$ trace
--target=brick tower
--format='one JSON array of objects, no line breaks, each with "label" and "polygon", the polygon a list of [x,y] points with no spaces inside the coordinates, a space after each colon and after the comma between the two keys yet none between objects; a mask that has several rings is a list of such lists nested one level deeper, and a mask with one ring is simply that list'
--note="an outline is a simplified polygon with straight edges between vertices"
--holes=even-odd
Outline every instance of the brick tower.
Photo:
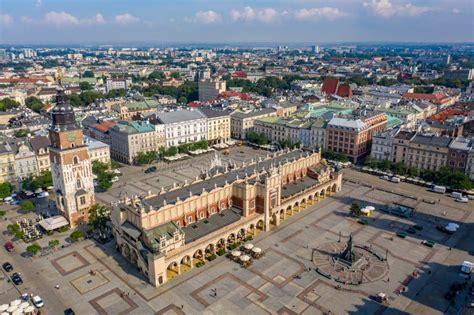
[{"label": "brick tower", "polygon": [[50,150],[50,156],[52,176],[56,195],[56,204],[61,214],[69,221],[71,228],[88,222],[88,214],[90,207],[95,204],[95,199],[92,169],[87,147],[84,143],[82,129],[76,124],[73,108],[68,101],[61,84],[59,84],[56,97],[56,104],[52,111],[52,125],[49,131],[49,135],[51,143]]}]

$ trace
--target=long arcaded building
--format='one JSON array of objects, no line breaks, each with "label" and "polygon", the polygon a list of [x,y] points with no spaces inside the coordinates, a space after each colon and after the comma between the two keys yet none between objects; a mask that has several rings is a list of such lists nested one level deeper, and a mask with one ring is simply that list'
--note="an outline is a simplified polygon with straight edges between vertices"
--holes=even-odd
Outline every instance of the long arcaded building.
[{"label": "long arcaded building", "polygon": [[314,204],[318,201],[341,190],[342,174],[319,162],[322,157],[318,151],[289,150],[272,154],[258,160],[232,168],[216,163],[204,179],[198,178],[192,183],[186,183],[165,189],[158,194],[150,193],[146,196],[125,199],[116,204],[112,212],[112,222],[117,245],[123,255],[145,275],[154,286],[163,285],[173,277],[190,269],[203,262],[218,249],[251,235],[256,235],[280,224],[281,220]]}]

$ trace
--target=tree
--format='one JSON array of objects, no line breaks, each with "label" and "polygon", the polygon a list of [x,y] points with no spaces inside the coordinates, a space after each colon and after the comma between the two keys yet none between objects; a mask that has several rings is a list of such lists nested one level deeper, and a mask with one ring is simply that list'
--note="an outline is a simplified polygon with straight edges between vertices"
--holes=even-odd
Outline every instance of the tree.
[{"label": "tree", "polygon": [[110,172],[109,169],[110,166],[104,163],[98,161],[94,161],[92,164],[92,168],[93,174],[97,176],[96,180],[101,190],[105,191],[112,187],[113,183],[112,182],[113,177],[115,176],[114,173]]},{"label": "tree", "polygon": [[182,96],[178,98],[178,103],[185,104],[187,103],[187,98],[184,96]]},{"label": "tree", "polygon": [[76,242],[84,238],[84,234],[81,230],[77,230],[73,232],[70,235],[71,240],[74,242]]},{"label": "tree", "polygon": [[26,211],[30,211],[34,209],[35,208],[35,204],[33,202],[28,200],[23,200],[25,201],[22,201],[20,205],[21,209],[25,210]]},{"label": "tree", "polygon": [[84,78],[94,78],[95,76],[93,72],[94,71],[88,70],[84,71],[84,72],[82,76]]},{"label": "tree", "polygon": [[44,171],[39,175],[35,177],[30,177],[26,178],[23,182],[23,187],[25,187],[33,191],[34,191],[39,188],[43,188],[44,189],[50,186],[53,186],[51,171],[47,170],[49,171]]},{"label": "tree", "polygon": [[81,91],[83,91],[92,90],[92,86],[89,82],[83,81],[84,82],[80,82],[79,84]]},{"label": "tree", "polygon": [[163,71],[158,70],[154,70],[148,77],[148,79],[153,80],[161,80],[165,78],[165,75]]},{"label": "tree", "polygon": [[139,165],[149,164],[155,160],[156,160],[157,157],[157,153],[154,151],[151,151],[147,152],[139,152],[137,155],[136,159],[136,163]]},{"label": "tree", "polygon": [[18,224],[9,224],[7,227],[7,231],[11,234],[15,236],[15,237],[19,239],[23,238],[24,234],[24,232],[23,232]]},{"label": "tree", "polygon": [[89,211],[89,221],[88,225],[95,229],[101,230],[105,228],[108,220],[109,220],[110,213],[109,209],[104,206],[97,204],[95,204]]},{"label": "tree", "polygon": [[20,103],[10,98],[5,98],[1,100],[0,101],[0,111],[5,111],[11,109],[16,108],[20,106]]},{"label": "tree", "polygon": [[361,213],[361,207],[359,203],[355,201],[351,204],[350,210],[350,214],[354,216],[359,216]]},{"label": "tree", "polygon": [[4,198],[10,196],[12,192],[12,185],[8,182],[2,182],[4,183],[0,183],[0,198]]},{"label": "tree", "polygon": [[44,106],[43,102],[39,99],[33,96],[32,96],[25,99],[25,104],[27,107],[35,112],[40,113],[40,112]]},{"label": "tree", "polygon": [[60,243],[59,240],[50,240],[48,243],[48,244],[50,248],[54,248],[58,246],[59,246]]},{"label": "tree", "polygon": [[26,252],[34,256],[35,255],[40,252],[42,248],[39,244],[35,243],[30,245],[26,248]]},{"label": "tree", "polygon": [[179,72],[173,72],[171,75],[172,78],[176,79],[180,79],[181,75]]},{"label": "tree", "polygon": [[26,137],[29,133],[29,130],[27,129],[19,129],[14,132],[15,137],[20,138]]}]

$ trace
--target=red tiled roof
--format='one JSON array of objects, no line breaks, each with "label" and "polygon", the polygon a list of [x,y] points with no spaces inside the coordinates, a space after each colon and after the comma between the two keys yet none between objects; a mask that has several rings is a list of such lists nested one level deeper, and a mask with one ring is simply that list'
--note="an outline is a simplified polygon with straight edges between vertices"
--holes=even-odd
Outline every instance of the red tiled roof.
[{"label": "red tiled roof", "polygon": [[449,97],[446,96],[443,92],[439,91],[431,94],[423,93],[406,93],[402,96],[405,98],[411,99],[426,100],[431,102],[435,104],[442,104],[448,101],[449,101]]},{"label": "red tiled roof", "polygon": [[469,116],[469,111],[460,109],[452,108],[448,108],[438,113],[431,116],[430,119],[433,121],[437,121],[442,122],[451,117],[459,115],[465,116]]},{"label": "red tiled roof", "polygon": [[222,98],[226,99],[225,98],[237,97],[241,99],[242,100],[248,101],[251,100],[251,96],[248,94],[235,91],[226,91],[219,94],[218,98],[222,99]]},{"label": "red tiled roof", "polygon": [[339,80],[337,79],[332,79],[326,78],[323,83],[322,87],[321,88],[321,92],[323,93],[333,95],[331,94],[336,94],[337,88],[339,84]]},{"label": "red tiled roof", "polygon": [[194,102],[190,102],[186,105],[188,105],[188,107],[197,107],[201,106],[201,102],[197,101],[192,101]]},{"label": "red tiled roof", "polygon": [[247,78],[247,73],[244,71],[235,71],[232,75],[232,77],[237,78]]},{"label": "red tiled roof", "polygon": [[95,129],[103,133],[107,132],[110,129],[117,124],[113,121],[105,121],[103,122],[98,124],[94,126]]},{"label": "red tiled roof", "polygon": [[28,78],[0,78],[0,83],[35,83],[39,81],[48,82],[49,82],[49,79],[45,77],[30,77]]}]

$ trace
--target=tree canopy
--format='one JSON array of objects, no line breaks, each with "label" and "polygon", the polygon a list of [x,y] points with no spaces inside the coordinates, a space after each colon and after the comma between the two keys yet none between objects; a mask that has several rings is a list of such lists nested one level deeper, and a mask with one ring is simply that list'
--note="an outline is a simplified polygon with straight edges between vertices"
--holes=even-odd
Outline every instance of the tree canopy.
[{"label": "tree canopy", "polygon": [[11,109],[16,108],[20,106],[20,103],[10,98],[5,98],[1,100],[0,101],[0,111],[5,111]]},{"label": "tree canopy", "polygon": [[37,113],[40,113],[41,110],[44,106],[43,102],[38,98],[33,96],[29,96],[31,97],[26,98],[25,103],[26,106],[30,109]]}]

